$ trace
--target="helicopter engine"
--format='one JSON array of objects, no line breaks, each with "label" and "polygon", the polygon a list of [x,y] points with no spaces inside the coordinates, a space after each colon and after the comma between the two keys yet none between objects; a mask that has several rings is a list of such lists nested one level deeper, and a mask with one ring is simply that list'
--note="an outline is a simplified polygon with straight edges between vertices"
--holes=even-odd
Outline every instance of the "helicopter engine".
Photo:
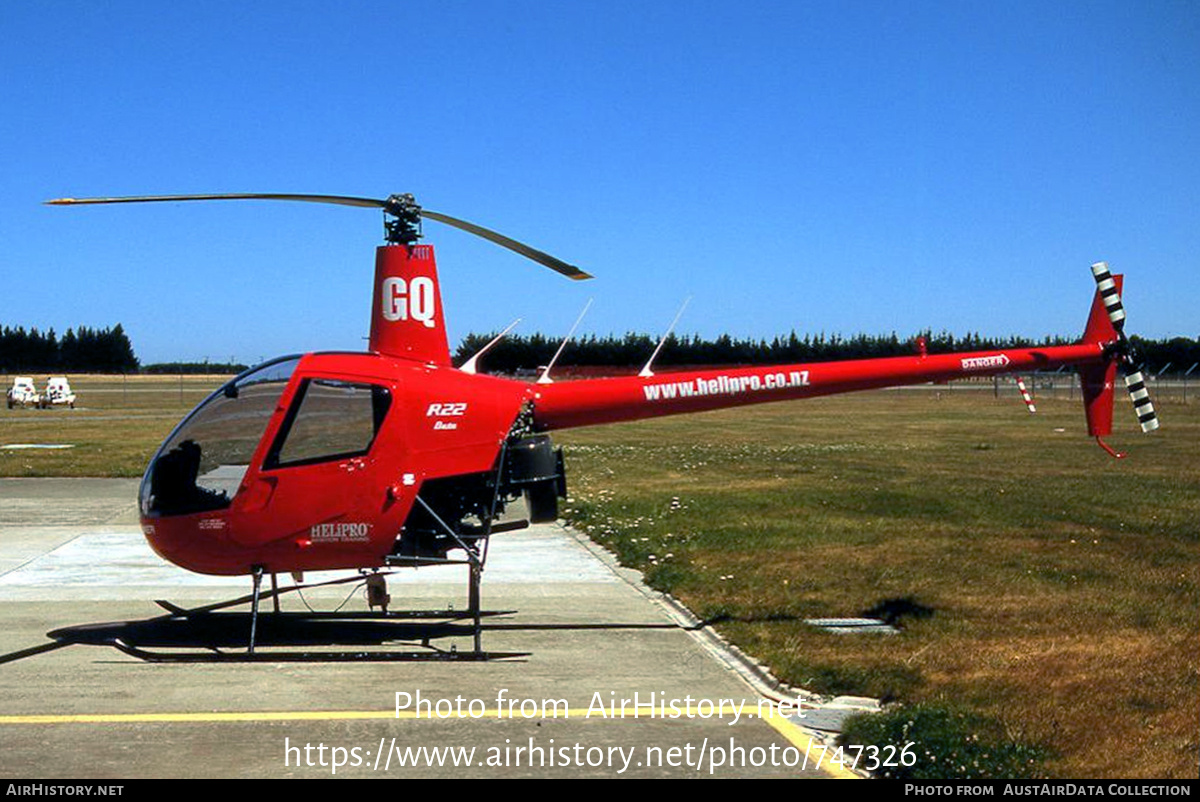
[{"label": "helicopter engine", "polygon": [[523,527],[526,521],[496,522],[507,506],[524,496],[529,522],[538,523],[553,521],[557,518],[557,499],[566,496],[566,482],[562,449],[554,447],[548,435],[511,436],[498,459],[498,470],[427,480],[421,487],[420,496],[422,503],[413,507],[395,544],[400,557],[444,559],[448,551],[497,531]]}]

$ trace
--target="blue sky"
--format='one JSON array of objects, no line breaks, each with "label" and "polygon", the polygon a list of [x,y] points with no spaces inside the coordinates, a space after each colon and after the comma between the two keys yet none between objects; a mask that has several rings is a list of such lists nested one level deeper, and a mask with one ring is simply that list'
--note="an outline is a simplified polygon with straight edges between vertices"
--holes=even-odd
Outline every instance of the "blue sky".
[{"label": "blue sky", "polygon": [[912,332],[920,328],[1001,335],[1073,334],[1081,330],[1093,287],[1088,264],[1101,258],[1126,275],[1130,330],[1151,337],[1200,336],[1200,4],[1189,2],[978,3],[974,2],[569,2],[289,2],[61,2],[0,4],[0,153],[0,324],[48,327],[125,325],[143,362],[173,359],[256,360],[283,352],[363,348],[380,217],[372,211],[300,204],[231,203],[61,209],[39,205],[48,197],[209,192],[301,192],[377,196],[410,191],[428,208],[494,228],[593,272],[595,282],[573,283],[488,243],[431,223],[425,233],[437,250],[451,340],[523,317],[522,332],[565,333],[588,298],[596,299],[582,332],[660,331],[691,294],[679,331],[769,338],[784,333]]}]

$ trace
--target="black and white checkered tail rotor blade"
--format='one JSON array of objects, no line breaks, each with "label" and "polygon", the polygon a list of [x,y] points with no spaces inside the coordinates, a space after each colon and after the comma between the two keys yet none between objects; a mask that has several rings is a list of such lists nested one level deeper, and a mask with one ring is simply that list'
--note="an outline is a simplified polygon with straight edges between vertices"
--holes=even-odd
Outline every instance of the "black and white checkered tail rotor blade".
[{"label": "black and white checkered tail rotor blade", "polygon": [[1125,320],[1125,314],[1116,282],[1110,272],[1106,261],[1092,264],[1091,268],[1099,291],[1112,325],[1123,339],[1123,328]]},{"label": "black and white checkered tail rotor blade", "polygon": [[1096,262],[1091,267],[1096,283],[1107,313],[1119,339],[1121,365],[1128,391],[1143,432],[1151,432],[1160,426],[1145,383],[1145,379],[1141,367],[1134,361],[1130,344],[1124,332],[1125,313],[1116,281],[1110,272],[1106,262]]},{"label": "black and white checkered tail rotor blade", "polygon": [[1125,381],[1139,421],[1143,432],[1149,432],[1159,428],[1159,423],[1147,389],[1142,371],[1139,367],[1131,363],[1125,375]]}]

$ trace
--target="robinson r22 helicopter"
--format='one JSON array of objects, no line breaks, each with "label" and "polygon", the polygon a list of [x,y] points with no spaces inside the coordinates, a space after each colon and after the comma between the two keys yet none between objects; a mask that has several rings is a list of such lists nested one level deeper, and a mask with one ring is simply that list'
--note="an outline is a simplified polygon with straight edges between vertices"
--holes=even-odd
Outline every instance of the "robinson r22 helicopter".
[{"label": "robinson r22 helicopter", "polygon": [[[279,596],[276,574],[335,569],[366,570],[370,599],[388,611],[383,572],[393,567],[464,564],[469,568],[468,616],[474,620],[475,651],[454,653],[457,659],[487,659],[480,645],[480,586],[489,535],[528,524],[498,519],[507,504],[524,495],[532,522],[553,520],[566,487],[562,454],[546,433],[558,429],[958,378],[1070,367],[1080,372],[1088,431],[1109,454],[1120,457],[1102,439],[1111,432],[1115,373],[1121,367],[1143,431],[1157,429],[1157,420],[1124,331],[1120,276],[1112,276],[1103,262],[1091,266],[1098,287],[1081,341],[1073,345],[966,353],[928,354],[827,363],[692,370],[657,377],[648,367],[638,376],[536,384],[475,373],[474,361],[458,369],[451,364],[433,247],[419,242],[422,220],[436,221],[478,235],[576,280],[591,278],[582,270],[486,228],[420,207],[410,194],[383,199],[295,194],[225,194],[53,200],[56,205],[219,200],[306,201],[383,209],[387,243],[377,248],[368,351],[361,353],[310,353],[268,361],[239,375],[200,404],[176,427],[148,464],[139,492],[142,528],[152,548],[164,558],[193,572],[252,576],[252,596],[191,611],[167,608],[181,618],[249,600],[253,609],[246,658],[254,658],[260,599]],[[384,653],[384,657],[412,659],[414,653]],[[272,591],[262,592],[263,576],[272,580]]]}]

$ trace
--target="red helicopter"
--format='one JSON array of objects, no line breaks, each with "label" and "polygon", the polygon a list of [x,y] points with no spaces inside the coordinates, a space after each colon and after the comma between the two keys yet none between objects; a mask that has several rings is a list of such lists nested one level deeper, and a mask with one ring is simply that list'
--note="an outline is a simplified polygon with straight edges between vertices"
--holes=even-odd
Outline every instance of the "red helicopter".
[{"label": "red helicopter", "polygon": [[498,520],[506,505],[524,495],[532,522],[553,520],[566,489],[562,451],[553,447],[548,432],[559,429],[901,385],[1065,367],[1080,372],[1088,430],[1108,453],[1121,457],[1103,442],[1111,430],[1115,374],[1122,367],[1143,431],[1159,425],[1125,333],[1120,276],[1111,276],[1103,262],[1091,266],[1098,287],[1081,341],[1074,345],[966,353],[928,354],[826,363],[692,370],[656,376],[648,367],[637,376],[537,384],[475,373],[474,363],[456,369],[450,358],[433,247],[419,242],[422,220],[436,221],[483,237],[576,280],[591,278],[580,269],[486,228],[420,207],[410,194],[383,199],[293,194],[225,194],[52,200],[55,205],[243,199],[318,202],[383,209],[387,244],[377,248],[369,345],[366,353],[310,353],[268,361],[239,375],[206,399],[177,426],[151,460],[139,488],[143,533],[158,555],[193,572],[253,576],[253,610],[249,653],[253,655],[262,577],[270,575],[276,600],[275,574],[334,569],[367,569],[372,600],[387,608],[381,569],[453,563],[469,565],[469,614],[475,620],[475,656],[484,656],[479,647],[479,591],[489,535],[528,524]]}]

